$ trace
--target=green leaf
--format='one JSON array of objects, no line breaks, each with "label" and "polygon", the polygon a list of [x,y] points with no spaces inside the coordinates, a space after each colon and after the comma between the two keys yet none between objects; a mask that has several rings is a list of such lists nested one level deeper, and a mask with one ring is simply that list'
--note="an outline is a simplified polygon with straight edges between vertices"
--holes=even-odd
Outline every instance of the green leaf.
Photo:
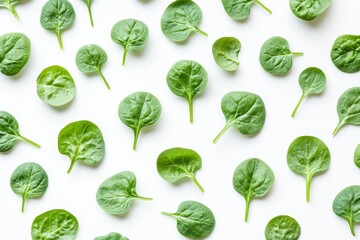
[{"label": "green leaf", "polygon": [[248,18],[250,14],[252,5],[254,4],[258,4],[259,5],[269,13],[272,14],[272,11],[263,4],[258,0],[222,0],[222,3],[225,10],[230,17],[235,20],[243,20]]},{"label": "green leaf", "polygon": [[233,186],[235,190],[243,196],[246,202],[245,217],[245,222],[247,222],[249,212],[250,202],[253,198],[257,198],[262,197],[268,193],[272,187],[275,178],[272,170],[266,163],[259,159],[255,158],[251,158],[241,162],[235,170],[233,176]]},{"label": "green leaf", "polygon": [[0,0],[0,8],[7,8],[13,15],[16,19],[17,20],[19,20],[19,17],[15,9],[15,5],[22,2],[19,0]]},{"label": "green leaf", "polygon": [[98,165],[103,160],[105,153],[105,145],[102,134],[100,130],[95,124],[91,122],[86,120],[81,121],[73,122],[65,126],[60,132],[58,136],[58,149],[60,153],[69,157],[71,161],[71,163],[67,173],[70,173],[75,163],[79,161],[80,162],[87,165],[94,166]]},{"label": "green leaf", "polygon": [[250,135],[258,133],[262,128],[264,124],[265,120],[266,114],[264,103],[262,99],[258,95],[248,92],[241,92],[236,91],[227,93],[222,99],[221,104],[222,111],[226,119],[226,125],[213,141],[215,144],[225,132],[232,126],[236,127],[240,133],[246,135]]},{"label": "green leaf", "polygon": [[287,156],[287,163],[290,170],[299,175],[305,177],[306,181],[306,201],[309,202],[310,200],[310,189],[311,183],[313,176],[317,175],[324,172],[329,168],[330,162],[330,153],[328,147],[319,139],[315,137],[311,136],[302,136],[295,139],[290,145],[288,149]]},{"label": "green leaf", "polygon": [[48,186],[48,175],[42,167],[36,163],[32,162],[28,162],[20,165],[14,171],[11,176],[10,181],[10,185],[14,193],[18,194],[22,196],[22,206],[21,211],[24,212],[24,208],[26,200],[32,198],[40,198],[45,192]]},{"label": "green leaf", "polygon": [[0,72],[7,76],[11,76],[15,75],[21,71],[28,61],[30,54],[31,49],[31,45],[30,41],[27,36],[21,33],[8,33],[0,36]]},{"label": "green leaf", "polygon": [[177,228],[180,234],[186,237],[191,238],[204,238],[209,236],[213,230],[215,226],[215,218],[212,212],[208,207],[203,204],[199,202],[193,201],[185,201],[180,204],[176,213],[160,212],[164,215],[174,217],[177,221]]},{"label": "green leaf", "polygon": [[190,149],[182,148],[172,148],[164,151],[158,156],[157,161],[157,170],[160,176],[165,180],[171,183],[175,183],[185,178],[191,179],[198,187],[203,193],[204,190],[197,180],[195,174],[202,166],[202,161],[200,155],[194,151]]},{"label": "green leaf", "polygon": [[91,26],[94,27],[94,23],[91,9],[92,0],[83,0],[83,1],[86,5],[87,7],[90,20]]},{"label": "green leaf", "polygon": [[75,20],[75,12],[73,7],[68,0],[49,0],[43,7],[41,13],[40,20],[41,26],[45,29],[55,33],[57,37],[60,49],[63,49],[62,37],[61,35],[64,30],[70,28]]},{"label": "green leaf", "polygon": [[298,17],[304,20],[309,21],[314,19],[327,10],[328,7],[332,4],[332,0],[290,0],[290,7],[292,12]]},{"label": "green leaf", "polygon": [[227,71],[236,71],[238,68],[240,63],[238,60],[238,55],[240,51],[241,47],[241,43],[240,42],[237,38],[233,37],[222,37],[215,41],[212,47],[212,51],[215,62],[222,68]]},{"label": "green leaf", "polygon": [[43,213],[35,218],[32,224],[31,234],[33,240],[71,240],[75,239],[76,234],[78,230],[79,225],[76,217],[69,212],[65,210],[61,209],[55,209]]},{"label": "green leaf", "polygon": [[113,232],[111,233],[110,233],[104,236],[100,236],[95,238],[94,240],[130,240],[126,237],[125,237],[118,233]]},{"label": "green leaf", "polygon": [[335,66],[340,70],[347,73],[354,73],[360,71],[360,35],[353,35],[345,34],[347,35],[342,35],[337,38],[334,43],[331,50],[331,59]]},{"label": "green leaf", "polygon": [[360,144],[358,144],[355,150],[354,155],[354,162],[357,167],[360,168]]},{"label": "green leaf", "polygon": [[181,42],[186,40],[192,32],[197,32],[207,37],[207,33],[204,32],[198,27],[201,21],[202,17],[202,12],[199,6],[194,2],[190,0],[176,0],[169,5],[164,12],[161,19],[161,28],[163,33],[166,37],[172,41],[177,42]]},{"label": "green leaf", "polygon": [[261,48],[260,55],[259,60],[260,58],[260,63],[263,69],[268,72],[274,75],[281,75],[285,74],[290,71],[292,66],[293,56],[301,56],[304,54],[301,52],[290,52],[289,45],[287,40],[279,36],[275,36],[265,41]]},{"label": "green leaf", "polygon": [[194,61],[186,60],[181,60],[174,64],[169,71],[167,75],[167,83],[171,91],[176,95],[187,99],[189,107],[190,123],[194,122],[193,121],[193,99],[195,95],[200,94],[204,91],[207,85],[208,79],[208,75],[204,67],[198,63]]},{"label": "green leaf", "polygon": [[96,199],[99,206],[109,214],[117,215],[121,215],[127,213],[130,209],[133,200],[152,200],[152,198],[148,198],[139,196],[136,191],[136,177],[132,172],[126,171],[114,175],[103,182],[99,187],[96,194]]},{"label": "green leaf", "polygon": [[298,222],[293,218],[289,216],[284,215],[280,215],[276,217],[275,217],[269,221],[266,227],[265,232],[265,236],[266,240],[295,240],[299,239],[301,232],[301,228]]},{"label": "green leaf", "polygon": [[125,65],[126,58],[128,51],[135,53],[140,52],[145,46],[147,42],[148,38],[149,32],[148,28],[146,24],[139,20],[133,19],[125,19],[116,23],[113,27],[111,33],[111,37],[114,42],[122,46],[124,49],[122,65]]},{"label": "green leaf", "polygon": [[76,92],[76,88],[75,83],[72,77],[68,71],[64,68],[60,66],[55,65],[46,68],[41,72],[37,79],[37,93],[41,100],[50,105],[56,107],[64,105],[70,102],[74,99]]},{"label": "green leaf", "polygon": [[132,129],[134,133],[133,149],[136,149],[138,137],[140,132],[143,127],[153,125],[157,121],[160,116],[162,109],[161,105],[159,101],[156,97],[149,93],[145,92],[136,92],[131,94],[125,98],[120,102],[118,110],[118,114],[120,119],[124,124]]}]

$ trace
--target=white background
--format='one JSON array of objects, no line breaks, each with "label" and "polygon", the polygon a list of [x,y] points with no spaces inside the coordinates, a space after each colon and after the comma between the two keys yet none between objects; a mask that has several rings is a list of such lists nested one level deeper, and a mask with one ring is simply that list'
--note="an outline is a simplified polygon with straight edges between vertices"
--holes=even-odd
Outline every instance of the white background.
[{"label": "white background", "polygon": [[[55,34],[42,29],[39,20],[41,9],[45,1],[29,1],[16,7],[21,19],[18,23],[6,9],[0,9],[0,34],[17,31],[24,33],[30,38],[32,45],[31,56],[28,63],[19,75],[12,77],[0,76],[0,109],[12,113],[18,121],[23,135],[41,144],[43,148],[37,149],[21,141],[8,153],[0,155],[0,239],[31,240],[31,223],[36,216],[50,209],[61,208],[68,210],[76,216],[80,225],[76,240],[88,240],[115,230],[133,240],[156,239],[186,239],[177,232],[175,219],[161,215],[160,211],[175,212],[180,202],[190,199],[200,201],[212,209],[216,218],[216,227],[208,239],[264,239],[264,229],[270,219],[281,214],[291,215],[300,223],[302,229],[301,240],[321,239],[352,239],[347,223],[332,212],[332,202],[337,193],[347,186],[360,183],[360,171],[353,163],[353,152],[360,139],[360,127],[344,126],[335,138],[331,134],[337,123],[336,103],[339,96],[350,87],[359,85],[359,73],[351,74],[342,73],[331,63],[330,50],[336,37],[343,34],[359,34],[360,2],[356,0],[335,1],[325,14],[311,22],[306,22],[294,16],[289,7],[288,0],[262,0],[273,12],[272,16],[257,5],[253,6],[249,20],[242,22],[233,21],[225,12],[220,0],[196,1],[203,11],[203,17],[200,28],[209,34],[207,38],[199,34],[192,34],[185,44],[174,44],[162,34],[160,27],[160,17],[170,1],[151,0],[147,2],[135,0],[122,0],[93,1],[94,29],[90,26],[86,6],[82,1],[72,0],[76,15],[75,25],[63,33],[64,50],[60,51]],[[99,126],[103,133],[106,144],[106,155],[102,163],[95,169],[78,163],[70,174],[65,174],[71,161],[57,151],[57,137],[60,130],[68,123],[83,119],[90,120]],[[211,141],[226,123],[220,108],[220,100],[227,92],[235,90],[248,91],[259,94],[265,102],[267,113],[266,122],[261,132],[253,137],[242,136],[235,128],[229,129],[215,146]],[[310,204],[305,203],[305,180],[290,171],[286,163],[286,154],[289,144],[300,135],[312,135],[324,140],[331,152],[331,165],[327,172],[313,179]],[[120,217],[109,215],[98,206],[95,199],[96,190],[102,181],[114,174],[126,170],[134,171],[138,179],[137,192],[141,195],[155,198],[152,202],[136,201],[127,215]],[[265,198],[252,200],[248,224],[244,222],[245,200],[232,188],[232,176],[237,164],[250,157],[258,157],[270,165],[276,176],[273,188]],[[133,131],[120,122],[117,113],[118,104],[126,96],[135,91],[148,91],[158,97],[164,110],[157,124],[141,132],[137,151],[132,150]],[[189,124],[187,100],[174,96],[166,85],[166,73],[173,64],[181,59],[190,59],[200,62],[208,71],[209,82],[205,92],[194,100],[194,124]],[[160,178],[156,169],[156,158],[164,150],[175,146],[192,148],[202,156],[203,166],[196,176],[205,189],[203,195],[191,181],[173,186]],[[36,93],[36,80],[41,71],[51,65],[60,65],[68,69],[75,80],[77,88],[76,98],[68,107],[58,109],[49,106],[40,100]],[[19,164],[31,161],[38,162],[49,174],[49,187],[41,199],[27,201],[25,213],[21,213],[21,197],[12,192],[9,183],[12,172]],[[260,48],[264,41],[276,34],[288,39],[291,51],[303,51],[305,56],[295,58],[290,74],[280,77],[274,77],[264,71],[258,61]],[[147,24],[150,31],[148,44],[142,53],[137,55],[129,53],[125,67],[121,67],[122,48],[111,41],[110,34],[111,28],[118,21],[129,17],[141,20]],[[87,76],[78,71],[75,64],[75,54],[80,47],[92,43],[98,44],[107,51],[109,59],[102,69],[112,88],[109,92],[98,76]],[[242,48],[239,57],[241,64],[236,73],[227,73],[215,64],[211,51],[212,42],[223,36],[235,36],[242,42]],[[308,66],[320,67],[326,73],[328,82],[325,92],[321,95],[305,99],[294,120],[289,117],[301,94],[297,76]],[[360,227],[355,230],[360,234]]]}]

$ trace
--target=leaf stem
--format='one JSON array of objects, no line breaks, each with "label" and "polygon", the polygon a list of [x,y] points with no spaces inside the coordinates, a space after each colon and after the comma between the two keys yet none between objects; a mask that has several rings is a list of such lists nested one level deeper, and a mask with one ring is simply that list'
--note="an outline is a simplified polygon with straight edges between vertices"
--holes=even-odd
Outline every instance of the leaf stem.
[{"label": "leaf stem", "polygon": [[136,150],[138,138],[140,130],[138,126],[135,131],[134,129],[134,137],[133,146],[133,150]]},{"label": "leaf stem", "polygon": [[136,198],[142,200],[149,201],[153,200],[153,198],[138,196],[136,196]]},{"label": "leaf stem", "polygon": [[195,31],[196,31],[201,34],[207,37],[209,35],[207,33],[203,31],[199,28],[198,27],[194,27]]},{"label": "leaf stem", "polygon": [[76,161],[71,160],[71,163],[69,168],[67,172],[68,175],[71,171],[72,171],[73,167],[74,166]]},{"label": "leaf stem", "polygon": [[161,214],[166,215],[164,216],[169,216],[173,217],[174,215],[174,213],[170,213],[162,211],[161,210]]},{"label": "leaf stem", "polygon": [[226,131],[231,125],[232,124],[227,123],[225,126],[218,135],[217,135],[213,141],[214,144],[217,143],[217,142],[220,138]]},{"label": "leaf stem", "polygon": [[348,220],[348,221],[351,232],[352,235],[355,236],[355,233],[353,219],[351,218],[349,219]]},{"label": "leaf stem", "polygon": [[109,84],[108,83],[101,70],[102,69],[98,69],[98,73],[101,77],[107,88],[109,91],[111,89]]},{"label": "leaf stem", "polygon": [[294,56],[302,56],[305,54],[302,52],[292,52],[290,53]]},{"label": "leaf stem", "polygon": [[91,8],[91,3],[90,3],[88,4],[87,5],[88,11],[90,19],[91,25],[93,28],[94,26],[93,18]]},{"label": "leaf stem", "polygon": [[200,183],[198,182],[195,176],[192,176],[191,178],[192,180],[200,190],[202,192],[204,192],[204,190]]},{"label": "leaf stem", "polygon": [[296,106],[291,115],[292,118],[294,118],[297,111],[302,102],[306,95],[304,94],[302,94],[302,95]]},{"label": "leaf stem", "polygon": [[188,100],[189,108],[190,122],[191,123],[193,123],[193,100],[192,96],[189,96]]},{"label": "leaf stem", "polygon": [[56,34],[60,49],[63,50],[63,45],[62,41],[61,32],[60,31],[56,31]]},{"label": "leaf stem", "polygon": [[22,196],[22,202],[21,211],[24,212],[25,203],[26,201],[26,197],[24,193]]},{"label": "leaf stem", "polygon": [[250,205],[250,200],[248,196],[246,199],[246,204],[245,215],[245,219],[244,219],[246,223],[248,220],[249,211]]},{"label": "leaf stem", "polygon": [[336,135],[339,130],[342,126],[343,124],[343,120],[339,121],[337,125],[332,134],[334,137]]},{"label": "leaf stem", "polygon": [[21,135],[18,135],[19,138],[32,145],[38,148],[42,148],[41,147],[40,145],[25,137]]},{"label": "leaf stem", "polygon": [[127,54],[128,50],[127,48],[124,48],[124,51],[122,61],[122,66],[124,66],[126,61]]},{"label": "leaf stem", "polygon": [[263,4],[258,0],[256,0],[254,1],[269,13],[272,14],[272,11]]},{"label": "leaf stem", "polygon": [[312,177],[310,176],[309,175],[306,179],[306,202],[309,203],[310,201],[310,193],[311,183]]},{"label": "leaf stem", "polygon": [[14,7],[12,6],[14,5],[8,4],[7,7],[16,19],[18,22],[19,20],[19,16]]}]

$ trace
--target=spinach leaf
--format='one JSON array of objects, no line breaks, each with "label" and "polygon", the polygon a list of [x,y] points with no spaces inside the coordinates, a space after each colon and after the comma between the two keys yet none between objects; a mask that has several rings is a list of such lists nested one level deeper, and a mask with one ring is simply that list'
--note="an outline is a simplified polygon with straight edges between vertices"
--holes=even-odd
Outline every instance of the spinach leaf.
[{"label": "spinach leaf", "polygon": [[332,0],[290,0],[290,7],[292,12],[298,17],[304,20],[309,21],[314,19],[327,10],[328,7],[332,4]]},{"label": "spinach leaf", "polygon": [[91,9],[92,0],[84,0],[82,1],[86,4],[88,11],[88,12],[90,19],[91,26],[94,27],[94,23]]},{"label": "spinach leaf", "polygon": [[356,185],[355,185],[347,187],[340,192],[338,193],[333,202],[332,208],[335,214],[347,220],[348,223],[351,231],[351,235],[355,236],[354,225],[356,223],[360,223],[360,186]]},{"label": "spinach leaf", "polygon": [[21,71],[28,61],[30,54],[31,49],[31,45],[30,41],[27,36],[21,33],[8,33],[0,36],[0,72],[8,76],[12,76],[15,75]]},{"label": "spinach leaf", "polygon": [[176,42],[180,42],[185,41],[189,37],[190,33],[194,31],[208,37],[208,35],[198,27],[202,18],[202,12],[199,6],[191,0],[176,0],[169,5],[164,12],[161,19],[161,28],[163,33],[166,37],[172,41]]},{"label": "spinach leaf", "polygon": [[249,135],[257,133],[261,130],[264,124],[266,115],[265,107],[263,101],[260,96],[249,92],[241,92],[236,91],[227,93],[222,99],[221,104],[222,111],[226,119],[226,125],[216,137],[213,141],[215,144],[219,139],[231,126],[235,126],[239,132],[245,135]]},{"label": "spinach leaf", "polygon": [[293,218],[289,216],[284,215],[280,215],[276,217],[275,217],[269,221],[266,227],[265,232],[265,236],[266,240],[297,240],[300,236],[301,232],[301,228],[298,222]]},{"label": "spinach leaf", "polygon": [[119,105],[118,112],[119,117],[122,122],[133,130],[134,136],[133,149],[136,149],[138,137],[140,132],[143,127],[153,125],[157,121],[160,116],[162,109],[161,105],[159,101],[156,97],[149,93],[145,92],[136,92],[131,94],[122,100]]},{"label": "spinach leaf", "polygon": [[149,31],[147,25],[141,21],[134,19],[125,19],[116,23],[113,27],[111,33],[111,37],[114,42],[120,45],[124,48],[122,63],[123,67],[125,64],[126,58],[128,51],[135,53],[140,52],[144,48],[146,44],[148,39]]},{"label": "spinach leaf", "polygon": [[352,35],[346,34],[347,35],[342,35],[337,38],[334,43],[331,50],[331,59],[335,66],[340,70],[347,73],[354,73],[360,71],[360,36],[356,35]]},{"label": "spinach leaf", "polygon": [[100,207],[104,209],[107,213],[115,215],[119,215],[127,213],[130,209],[132,201],[135,200],[152,200],[152,198],[142,197],[137,194],[136,189],[136,179],[135,174],[129,171],[125,171],[114,175],[103,182],[99,187],[96,194],[96,200]]},{"label": "spinach leaf", "polygon": [[360,87],[353,87],[344,92],[340,97],[337,103],[337,112],[339,117],[339,121],[334,131],[333,132],[333,136],[337,135],[336,134],[343,125],[348,124],[356,125],[360,125]]},{"label": "spinach leaf", "polygon": [[360,144],[358,144],[355,150],[354,155],[354,162],[357,167],[360,168]]},{"label": "spinach leaf", "polygon": [[58,136],[58,149],[60,153],[69,157],[71,161],[71,163],[67,173],[70,173],[75,163],[79,161],[80,162],[87,165],[94,166],[98,165],[103,159],[105,154],[105,145],[102,134],[100,130],[95,124],[91,122],[86,120],[81,121],[73,122],[65,126],[60,132]]},{"label": "spinach leaf", "polygon": [[160,176],[167,181],[171,183],[175,183],[185,178],[190,178],[197,186],[203,193],[205,191],[195,177],[195,173],[200,169],[202,165],[202,161],[200,155],[193,150],[184,148],[172,148],[164,151],[158,156],[157,161],[157,169]]},{"label": "spinach leaf", "polygon": [[99,46],[94,44],[90,44],[82,47],[78,50],[76,57],[76,63],[77,67],[81,72],[86,73],[98,73],[104,82],[107,88],[110,90],[110,87],[106,79],[102,73],[102,67],[106,62],[108,58],[106,52]]},{"label": "spinach leaf", "polygon": [[17,20],[19,20],[19,16],[15,9],[15,5],[18,5],[16,4],[21,3],[21,0],[0,0],[0,8],[7,8],[13,15],[16,19]]},{"label": "spinach leaf", "polygon": [[227,71],[234,71],[238,69],[240,63],[238,60],[238,55],[240,51],[241,47],[241,43],[240,42],[237,38],[233,37],[222,37],[215,41],[212,47],[212,51],[215,62],[222,68]]},{"label": "spinach leaf", "polygon": [[330,163],[330,153],[328,147],[319,139],[315,137],[311,136],[302,136],[295,139],[290,145],[288,149],[287,156],[287,163],[290,170],[299,175],[305,177],[306,181],[306,201],[309,202],[310,200],[310,189],[312,178],[316,175],[326,171],[329,167]]},{"label": "spinach leaf", "polygon": [[0,152],[6,152],[12,149],[13,146],[15,145],[16,141],[20,139],[25,141],[36,147],[40,148],[40,145],[26,138],[20,134],[19,130],[19,126],[17,120],[9,113],[4,111],[0,111]]},{"label": "spinach leaf", "polygon": [[282,75],[290,71],[292,65],[292,61],[293,56],[301,56],[304,54],[301,52],[290,52],[289,45],[287,40],[279,36],[275,36],[265,41],[261,48],[260,55],[259,60],[260,58],[260,63],[264,70],[274,75]]},{"label": "spinach leaf", "polygon": [[45,192],[48,186],[48,175],[42,167],[36,163],[32,162],[28,162],[20,165],[14,171],[11,176],[10,181],[10,185],[14,193],[18,194],[22,196],[22,206],[21,211],[24,212],[24,208],[26,200],[30,198],[40,198]]},{"label": "spinach leaf", "polygon": [[110,233],[104,236],[97,237],[93,240],[130,240],[126,237],[125,237],[118,233],[113,232],[111,233]]},{"label": "spinach leaf", "polygon": [[274,174],[272,170],[266,163],[259,159],[255,158],[251,158],[244,161],[238,165],[234,172],[233,177],[233,185],[234,189],[242,195],[245,199],[246,203],[245,218],[245,222],[247,222],[249,213],[250,201],[254,198],[262,197],[269,192],[272,187],[275,178]]},{"label": "spinach leaf", "polygon": [[66,240],[75,239],[76,234],[78,230],[79,225],[76,217],[69,212],[65,210],[61,209],[55,209],[43,213],[35,218],[32,224],[31,234],[33,240]]},{"label": "spinach leaf", "polygon": [[60,66],[55,65],[46,68],[41,72],[37,79],[37,93],[41,100],[50,105],[55,107],[64,105],[70,102],[74,99],[76,92],[76,88],[75,83],[72,77],[68,71],[64,68]]},{"label": "spinach leaf", "polygon": [[302,89],[302,95],[295,108],[293,112],[292,113],[291,117],[294,117],[297,111],[303,100],[306,96],[322,93],[326,86],[326,76],[322,70],[318,68],[314,67],[309,67],[302,72],[299,77],[299,84]]},{"label": "spinach leaf", "polygon": [[67,0],[49,0],[43,7],[41,13],[40,20],[41,26],[45,29],[53,32],[56,34],[60,49],[63,49],[62,37],[61,35],[63,30],[70,28],[73,23],[75,19],[75,12],[71,3]]},{"label": "spinach leaf", "polygon": [[258,4],[259,5],[269,13],[272,14],[272,11],[263,4],[258,0],[222,0],[222,3],[225,10],[230,17],[235,20],[243,20],[248,18],[250,14],[251,10],[251,6],[254,4]]},{"label": "spinach leaf", "polygon": [[181,60],[173,65],[169,71],[167,75],[167,83],[171,91],[176,95],[187,99],[189,107],[190,123],[194,122],[193,121],[193,99],[195,95],[200,94],[205,90],[208,80],[208,75],[204,67],[198,63],[194,61],[186,60]]},{"label": "spinach leaf", "polygon": [[179,205],[176,213],[160,212],[164,215],[174,217],[177,221],[177,228],[180,234],[186,237],[191,238],[204,238],[210,235],[213,230],[215,226],[215,218],[212,212],[208,207],[203,204],[199,202],[193,201],[184,201]]}]

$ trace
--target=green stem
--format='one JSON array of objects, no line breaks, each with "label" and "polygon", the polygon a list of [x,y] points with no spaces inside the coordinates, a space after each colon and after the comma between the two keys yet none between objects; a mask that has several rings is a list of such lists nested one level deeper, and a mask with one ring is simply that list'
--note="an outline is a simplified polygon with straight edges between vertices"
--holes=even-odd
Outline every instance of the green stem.
[{"label": "green stem", "polygon": [[24,193],[22,196],[22,202],[21,211],[24,212],[25,203],[26,201],[26,197]]},{"label": "green stem", "polygon": [[190,97],[188,99],[189,108],[190,122],[191,123],[193,123],[193,99],[194,98]]},{"label": "green stem", "polygon": [[250,200],[248,196],[246,199],[246,204],[245,215],[245,219],[244,219],[246,223],[248,220],[249,211],[250,205]]},{"label": "green stem", "polygon": [[166,215],[164,216],[169,216],[173,217],[175,214],[174,213],[170,213],[162,211],[161,210],[161,214]]},{"label": "green stem", "polygon": [[25,137],[21,135],[18,135],[19,138],[32,145],[38,148],[42,148],[41,147],[40,145]]},{"label": "green stem", "polygon": [[294,56],[302,56],[305,54],[302,52],[292,52],[291,54]]},{"label": "green stem", "polygon": [[149,201],[153,200],[153,198],[138,196],[136,196],[136,199],[145,200],[145,201]]},{"label": "green stem", "polygon": [[305,94],[302,94],[302,95],[296,106],[291,115],[291,116],[293,119],[298,109],[302,102],[305,97]]},{"label": "green stem", "polygon": [[204,189],[203,188],[197,180],[195,176],[192,176],[191,178],[192,180],[200,190],[202,192],[204,192]]},{"label": "green stem", "polygon": [[136,150],[138,137],[139,135],[140,130],[138,126],[135,131],[134,129],[134,137],[133,146],[133,150]]},{"label": "green stem", "polygon": [[310,193],[311,183],[312,177],[310,176],[308,176],[306,180],[306,202],[309,203],[310,201]]},{"label": "green stem", "polygon": [[341,121],[343,120],[339,121],[335,129],[332,134],[334,137],[336,135],[339,130],[342,126],[343,125],[343,121]]},{"label": "green stem", "polygon": [[263,4],[258,0],[256,0],[254,1],[269,13],[272,14],[272,11]]},{"label": "green stem", "polygon": [[217,143],[217,142],[220,138],[226,131],[231,125],[232,124],[226,124],[225,126],[218,135],[217,135],[213,141],[214,144]]},{"label": "green stem", "polygon": [[108,83],[106,79],[102,73],[101,69],[98,69],[98,73],[101,77],[107,88],[109,91],[111,89],[109,84]]},{"label": "green stem", "polygon": [[63,49],[63,45],[62,41],[61,32],[59,31],[57,31],[56,34],[60,49],[62,50]]},{"label": "green stem", "polygon": [[10,4],[9,3],[7,7],[16,19],[18,22],[19,20],[19,16],[14,7]]},{"label": "green stem", "polygon": [[208,35],[208,34],[197,27],[194,27],[195,31],[196,31],[201,34],[207,37]]},{"label": "green stem", "polygon": [[348,221],[351,232],[352,235],[355,236],[354,226],[353,219],[351,218],[349,218]]},{"label": "green stem", "polygon": [[124,51],[122,61],[122,66],[124,66],[126,61],[126,58],[128,50],[127,48],[124,48]]},{"label": "green stem", "polygon": [[68,175],[71,171],[72,171],[73,167],[74,166],[76,161],[71,160],[71,163],[69,168],[67,172]]},{"label": "green stem", "polygon": [[87,4],[88,11],[90,19],[91,25],[93,27],[94,27],[93,16],[92,18],[91,4]]}]

